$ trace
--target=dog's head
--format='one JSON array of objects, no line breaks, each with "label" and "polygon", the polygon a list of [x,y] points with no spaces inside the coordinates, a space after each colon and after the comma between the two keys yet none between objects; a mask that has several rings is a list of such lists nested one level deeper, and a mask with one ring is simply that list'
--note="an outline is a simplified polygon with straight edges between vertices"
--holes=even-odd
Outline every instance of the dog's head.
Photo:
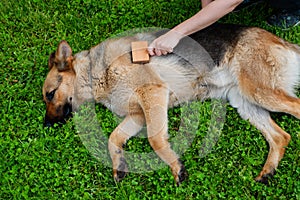
[{"label": "dog's head", "polygon": [[55,123],[59,122],[64,123],[67,118],[71,116],[72,112],[72,101],[74,94],[74,86],[75,72],[72,64],[73,62],[72,51],[70,47],[66,41],[61,41],[56,51],[50,55],[48,63],[49,71],[43,86],[43,99],[46,105],[45,126],[51,126]]}]

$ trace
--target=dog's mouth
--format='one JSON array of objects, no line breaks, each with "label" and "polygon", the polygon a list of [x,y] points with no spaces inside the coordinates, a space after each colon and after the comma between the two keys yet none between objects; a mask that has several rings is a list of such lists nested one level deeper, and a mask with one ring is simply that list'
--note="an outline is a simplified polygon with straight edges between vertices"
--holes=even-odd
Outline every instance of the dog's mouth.
[{"label": "dog's mouth", "polygon": [[68,118],[72,116],[72,105],[68,103],[66,104],[65,104],[63,108],[63,112],[64,118]]},{"label": "dog's mouth", "polygon": [[69,103],[68,103],[64,105],[62,109],[62,116],[57,117],[53,117],[46,114],[45,116],[44,125],[46,127],[51,127],[55,124],[59,124],[60,125],[65,124],[67,120],[73,116],[72,113],[72,105]]}]

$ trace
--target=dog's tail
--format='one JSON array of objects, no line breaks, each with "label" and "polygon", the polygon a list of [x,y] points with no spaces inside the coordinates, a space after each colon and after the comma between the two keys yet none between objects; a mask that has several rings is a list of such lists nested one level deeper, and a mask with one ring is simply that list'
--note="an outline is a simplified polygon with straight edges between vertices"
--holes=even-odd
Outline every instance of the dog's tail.
[{"label": "dog's tail", "polygon": [[281,60],[281,65],[282,65],[280,74],[282,75],[282,81],[284,84],[286,89],[290,90],[290,92],[295,93],[295,89],[299,88],[300,84],[300,46],[298,45],[285,42],[284,46],[283,47],[284,51],[276,49],[277,48],[273,49],[273,54],[274,52],[277,57],[277,59],[280,63]]}]

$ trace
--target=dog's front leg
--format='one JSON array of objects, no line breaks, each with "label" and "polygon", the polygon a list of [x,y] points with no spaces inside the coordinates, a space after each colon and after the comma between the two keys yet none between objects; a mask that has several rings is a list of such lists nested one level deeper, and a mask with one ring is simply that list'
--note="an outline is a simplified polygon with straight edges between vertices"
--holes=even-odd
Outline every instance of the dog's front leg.
[{"label": "dog's front leg", "polygon": [[183,165],[180,161],[178,155],[172,150],[169,142],[168,141],[168,118],[167,113],[168,107],[169,93],[169,89],[165,85],[159,84],[154,84],[142,87],[137,91],[140,101],[141,106],[143,109],[146,121],[147,127],[148,139],[150,144],[158,156],[165,162],[170,166],[173,175],[178,186],[187,178],[187,173]]},{"label": "dog's front leg", "polygon": [[137,134],[140,131],[144,124],[144,116],[142,112],[143,111],[139,112],[135,112],[134,114],[130,114],[125,117],[125,118],[121,123],[112,133],[109,138],[109,141],[108,146],[113,166],[113,175],[115,180],[118,181],[122,180],[125,176],[128,171],[127,165],[124,156],[123,151],[123,147],[128,139],[133,136]]}]

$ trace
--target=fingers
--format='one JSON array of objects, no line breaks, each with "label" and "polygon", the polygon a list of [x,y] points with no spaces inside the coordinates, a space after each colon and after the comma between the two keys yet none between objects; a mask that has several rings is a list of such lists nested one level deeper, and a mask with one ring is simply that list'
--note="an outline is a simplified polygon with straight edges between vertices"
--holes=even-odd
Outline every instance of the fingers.
[{"label": "fingers", "polygon": [[150,56],[157,56],[166,55],[173,52],[173,48],[175,47],[178,42],[179,41],[175,38],[169,37],[167,35],[163,35],[153,41],[149,46],[148,48],[148,52]]},{"label": "fingers", "polygon": [[147,50],[148,50],[148,52],[150,56],[154,56],[155,54],[155,50],[154,52],[155,48],[150,45]]},{"label": "fingers", "polygon": [[173,52],[173,50],[179,42],[184,36],[184,35],[178,32],[172,30],[157,38],[149,45],[148,52],[150,56],[157,56],[166,55]]},{"label": "fingers", "polygon": [[150,56],[154,56],[157,55],[155,56],[168,55],[166,54],[171,53],[173,52],[173,48],[170,48],[166,49],[160,48],[149,46],[148,48],[148,52]]},{"label": "fingers", "polygon": [[168,53],[172,53],[173,52],[173,48],[169,47],[165,47],[165,49],[158,49],[157,52],[161,51],[159,52],[163,55],[167,55]]}]

